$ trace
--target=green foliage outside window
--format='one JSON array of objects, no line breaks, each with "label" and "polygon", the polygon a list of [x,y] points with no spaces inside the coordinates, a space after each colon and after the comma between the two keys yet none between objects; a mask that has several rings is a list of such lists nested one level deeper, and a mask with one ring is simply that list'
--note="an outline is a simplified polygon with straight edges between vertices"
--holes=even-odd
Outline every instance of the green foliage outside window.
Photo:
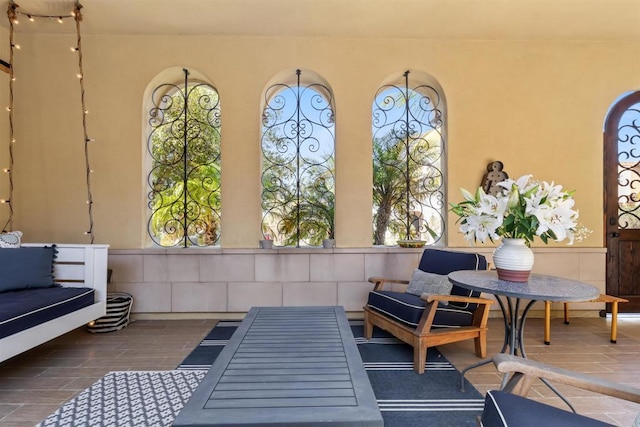
[{"label": "green foliage outside window", "polygon": [[161,246],[208,246],[216,243],[220,236],[220,211],[221,207],[220,192],[221,173],[220,162],[220,114],[218,93],[206,83],[179,87],[172,85],[163,85],[156,89],[158,101],[150,112],[151,132],[148,139],[148,147],[152,162],[148,183],[150,188],[148,205],[151,212],[148,229],[150,237]]}]

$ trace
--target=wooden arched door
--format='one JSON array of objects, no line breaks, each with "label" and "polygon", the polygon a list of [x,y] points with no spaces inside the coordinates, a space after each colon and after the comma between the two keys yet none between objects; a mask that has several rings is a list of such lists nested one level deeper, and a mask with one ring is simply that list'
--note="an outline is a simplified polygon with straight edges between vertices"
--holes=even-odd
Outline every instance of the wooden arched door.
[{"label": "wooden arched door", "polygon": [[640,92],[634,92],[619,99],[612,107],[606,119],[604,129],[604,199],[607,258],[606,271],[607,281],[606,286],[607,294],[614,295],[629,299],[630,303],[620,304],[620,312],[640,312]]}]

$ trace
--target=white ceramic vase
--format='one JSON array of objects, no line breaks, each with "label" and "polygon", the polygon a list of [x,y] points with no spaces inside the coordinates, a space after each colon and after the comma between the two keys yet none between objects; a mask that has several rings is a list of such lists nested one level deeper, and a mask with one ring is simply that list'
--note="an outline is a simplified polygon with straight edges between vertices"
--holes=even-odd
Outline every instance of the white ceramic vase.
[{"label": "white ceramic vase", "polygon": [[493,256],[493,262],[496,268],[499,279],[514,282],[527,282],[530,273],[534,264],[534,255],[532,251],[526,244],[525,239],[503,238],[502,244],[495,249]]}]

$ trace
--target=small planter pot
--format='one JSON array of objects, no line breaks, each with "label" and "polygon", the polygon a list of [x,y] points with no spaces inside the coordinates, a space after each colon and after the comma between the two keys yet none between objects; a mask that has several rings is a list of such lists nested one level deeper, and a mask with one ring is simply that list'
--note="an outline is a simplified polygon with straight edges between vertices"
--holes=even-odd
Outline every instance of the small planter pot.
[{"label": "small planter pot", "polygon": [[273,240],[260,240],[260,248],[263,249],[272,249],[273,247]]},{"label": "small planter pot", "polygon": [[323,248],[327,249],[331,249],[335,247],[335,240],[333,239],[324,239],[323,242]]}]

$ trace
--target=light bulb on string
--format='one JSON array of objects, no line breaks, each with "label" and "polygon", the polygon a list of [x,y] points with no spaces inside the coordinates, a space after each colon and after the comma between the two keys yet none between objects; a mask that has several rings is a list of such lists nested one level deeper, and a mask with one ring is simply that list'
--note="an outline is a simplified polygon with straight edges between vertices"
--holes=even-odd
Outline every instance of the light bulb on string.
[{"label": "light bulb on string", "polygon": [[73,52],[77,52],[79,49],[77,47],[73,46],[69,48],[71,49],[70,50]]},{"label": "light bulb on string", "polygon": [[10,172],[10,169],[8,168],[5,168],[4,167],[3,172],[7,173]]},{"label": "light bulb on string", "polygon": [[59,17],[58,19],[58,23],[62,24],[64,22],[62,18],[63,17]]},{"label": "light bulb on string", "polygon": [[0,199],[0,203],[4,204],[9,203],[10,203],[10,200],[6,199]]},{"label": "light bulb on string", "polygon": [[84,76],[80,73],[77,73],[76,77],[80,79]]},{"label": "light bulb on string", "polygon": [[9,105],[8,107],[7,105],[6,110],[10,112],[11,111],[11,107]]},{"label": "light bulb on string", "polygon": [[18,44],[12,44],[11,47],[13,47],[15,49],[20,50],[21,48],[22,47]]},{"label": "light bulb on string", "polygon": [[30,16],[32,15],[27,15],[30,22],[34,22],[35,21],[34,17]]}]

